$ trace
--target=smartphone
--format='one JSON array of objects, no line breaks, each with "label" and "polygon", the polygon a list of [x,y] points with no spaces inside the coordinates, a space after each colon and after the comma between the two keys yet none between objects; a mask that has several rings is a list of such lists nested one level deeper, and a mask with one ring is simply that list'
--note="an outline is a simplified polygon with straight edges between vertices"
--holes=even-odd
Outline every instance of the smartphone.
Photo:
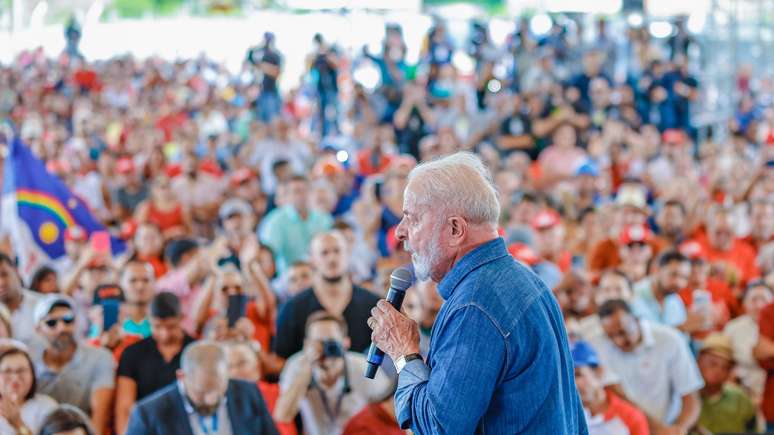
[{"label": "smartphone", "polygon": [[228,326],[233,327],[236,323],[239,318],[245,317],[247,301],[247,296],[243,294],[238,294],[234,295],[228,295],[228,305],[227,312]]},{"label": "smartphone", "polygon": [[97,231],[92,233],[90,241],[92,249],[96,253],[106,256],[110,256],[110,234],[106,231]]},{"label": "smartphone", "polygon": [[119,313],[120,301],[113,299],[104,300],[101,304],[102,305],[103,321],[103,331],[107,331],[118,322],[119,318]]}]

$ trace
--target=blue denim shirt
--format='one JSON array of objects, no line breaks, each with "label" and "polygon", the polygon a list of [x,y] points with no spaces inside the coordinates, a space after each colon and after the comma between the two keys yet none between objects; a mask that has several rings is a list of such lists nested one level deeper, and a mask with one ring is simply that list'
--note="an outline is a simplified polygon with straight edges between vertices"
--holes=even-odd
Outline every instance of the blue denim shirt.
[{"label": "blue denim shirt", "polygon": [[509,254],[502,239],[495,239],[480,246],[463,257],[442,280],[438,288],[445,301],[433,327],[429,354],[426,363],[421,360],[410,361],[400,373],[395,399],[396,415],[402,428],[410,428],[417,434],[584,434],[588,433],[582,407],[574,382],[574,370],[561,312],[552,294],[532,271],[516,262]]}]

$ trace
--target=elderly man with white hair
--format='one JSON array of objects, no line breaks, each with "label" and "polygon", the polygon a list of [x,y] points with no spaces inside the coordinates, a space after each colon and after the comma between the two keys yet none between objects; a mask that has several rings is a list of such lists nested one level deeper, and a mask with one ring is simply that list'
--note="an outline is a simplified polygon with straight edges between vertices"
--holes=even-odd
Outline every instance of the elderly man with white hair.
[{"label": "elderly man with white hair", "polygon": [[427,362],[419,354],[419,334],[417,324],[381,300],[367,322],[373,330],[372,340],[392,358],[399,373],[399,384],[395,397],[396,415],[402,428],[411,428],[414,433],[470,434],[475,433],[509,434],[520,433],[585,434],[588,430],[574,380],[573,364],[559,306],[550,291],[537,276],[510,256],[503,240],[498,236],[499,202],[489,173],[479,158],[469,153],[459,153],[415,167],[406,186],[402,219],[395,232],[410,251],[418,280],[430,278],[439,283],[438,290],[445,301],[434,324]]}]

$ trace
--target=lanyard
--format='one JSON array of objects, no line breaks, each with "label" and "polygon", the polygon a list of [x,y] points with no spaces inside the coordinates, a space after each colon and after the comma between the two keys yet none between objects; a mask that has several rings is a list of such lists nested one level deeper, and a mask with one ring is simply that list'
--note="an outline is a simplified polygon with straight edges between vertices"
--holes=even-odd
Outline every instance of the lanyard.
[{"label": "lanyard", "polygon": [[205,421],[205,417],[201,416],[202,415],[197,414],[201,430],[204,435],[210,435],[210,434],[214,435],[218,433],[218,415],[217,410],[211,417],[211,425],[212,433],[207,427]]},{"label": "lanyard", "polygon": [[331,423],[335,423],[336,417],[340,414],[342,403],[345,393],[343,392],[338,395],[335,406],[335,409],[331,409],[326,392],[315,382],[313,382],[313,386],[319,393],[324,410],[329,419]]}]

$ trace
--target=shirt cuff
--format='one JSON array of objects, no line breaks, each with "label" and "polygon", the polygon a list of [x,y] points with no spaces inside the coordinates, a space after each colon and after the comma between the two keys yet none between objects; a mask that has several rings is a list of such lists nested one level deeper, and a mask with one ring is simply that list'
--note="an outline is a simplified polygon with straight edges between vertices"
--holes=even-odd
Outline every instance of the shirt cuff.
[{"label": "shirt cuff", "polygon": [[401,371],[398,378],[398,385],[395,396],[395,410],[396,418],[402,429],[409,429],[412,418],[412,411],[411,400],[415,390],[419,385],[428,381],[430,374],[430,369],[422,359],[416,359],[408,362]]}]

